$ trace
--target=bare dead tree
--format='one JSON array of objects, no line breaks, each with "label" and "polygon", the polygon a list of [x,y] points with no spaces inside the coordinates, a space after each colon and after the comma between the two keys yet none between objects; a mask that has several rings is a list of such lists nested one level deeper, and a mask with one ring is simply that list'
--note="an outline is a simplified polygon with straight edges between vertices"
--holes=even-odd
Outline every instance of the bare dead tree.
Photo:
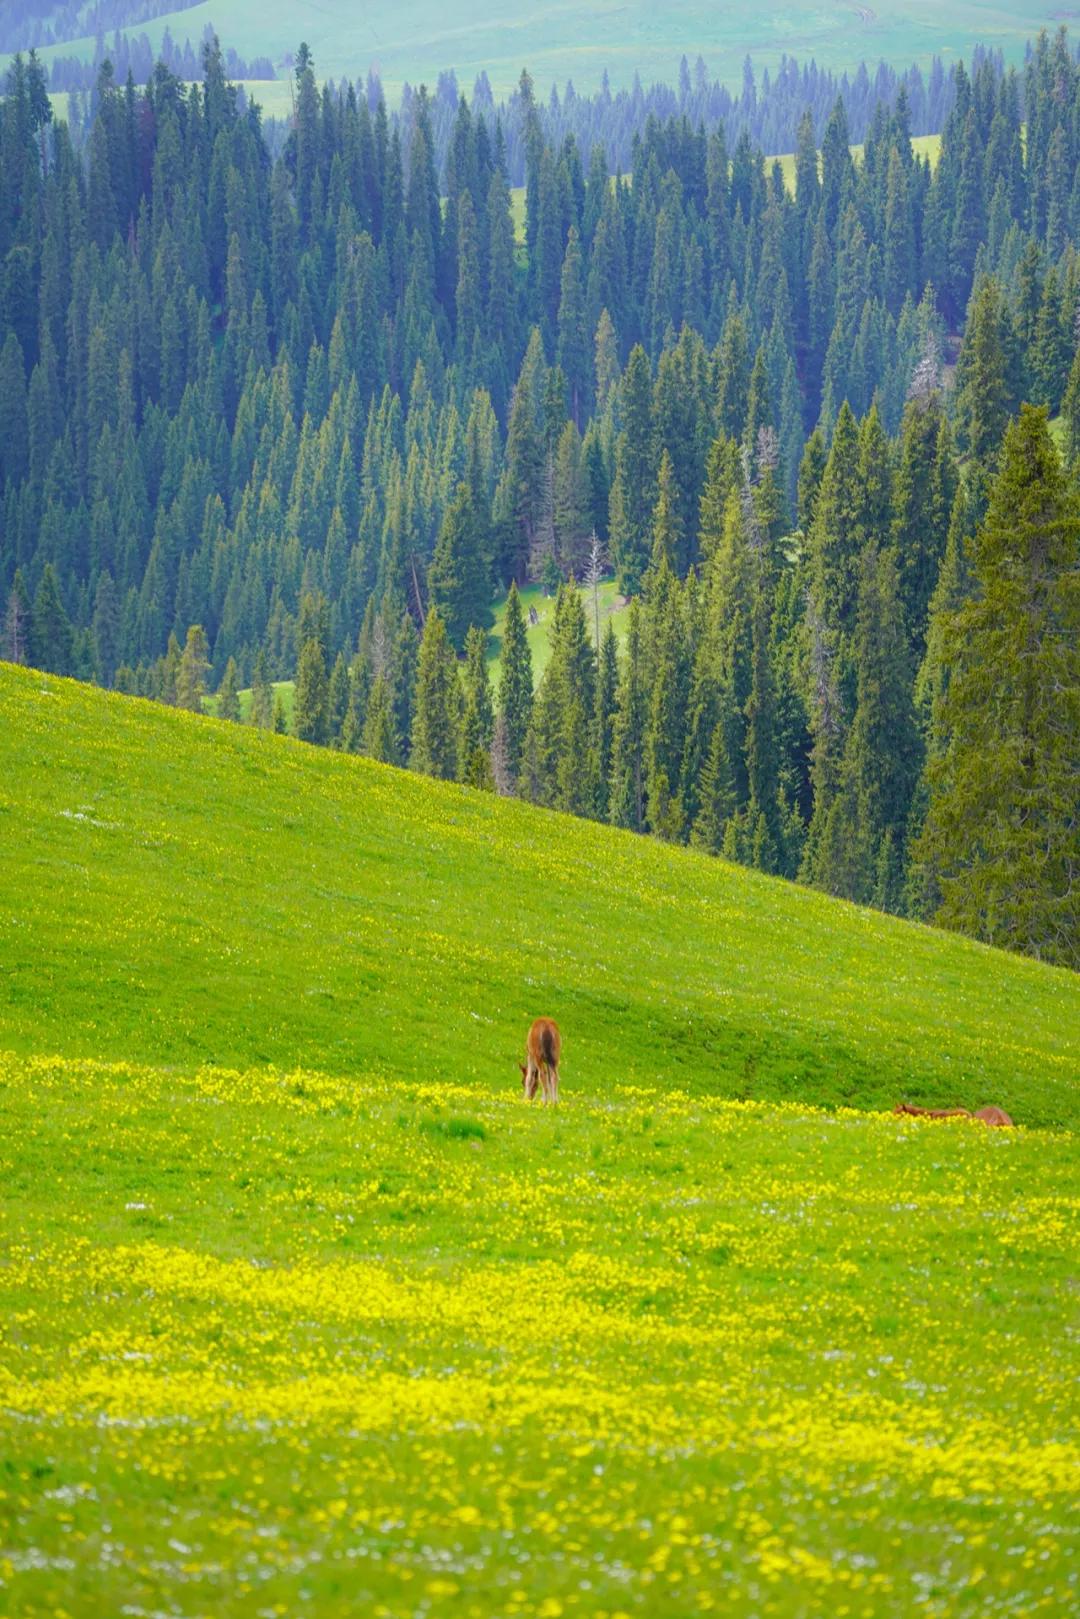
[{"label": "bare dead tree", "polygon": [[9,594],[4,620],[3,641],[3,656],[6,661],[15,664],[25,664],[28,656],[29,618],[17,589],[13,587]]},{"label": "bare dead tree", "polygon": [[909,400],[916,400],[925,407],[933,396],[941,390],[941,363],[937,334],[931,329],[925,333],[921,354],[912,376],[907,395]]},{"label": "bare dead tree", "polygon": [[776,473],[780,463],[780,446],[778,432],[770,425],[763,425],[758,428],[756,451],[756,465],[757,477],[759,481],[767,470]]},{"label": "bare dead tree", "polygon": [[600,646],[599,610],[599,587],[607,566],[607,560],[605,550],[594,529],[591,535],[588,557],[582,576],[582,583],[591,590],[594,616],[595,644],[598,653]]},{"label": "bare dead tree", "polygon": [[373,678],[386,675],[389,667],[390,657],[389,639],[383,614],[380,612],[375,620],[372,634],[370,658]]},{"label": "bare dead tree", "polygon": [[496,716],[490,755],[492,774],[496,792],[502,796],[514,796],[515,784],[510,766],[505,714],[501,709]]},{"label": "bare dead tree", "polygon": [[741,453],[743,479],[740,495],[741,510],[746,529],[748,547],[755,553],[760,553],[764,548],[766,536],[758,517],[753,495],[753,485],[751,477],[752,460],[749,446],[744,444]]}]

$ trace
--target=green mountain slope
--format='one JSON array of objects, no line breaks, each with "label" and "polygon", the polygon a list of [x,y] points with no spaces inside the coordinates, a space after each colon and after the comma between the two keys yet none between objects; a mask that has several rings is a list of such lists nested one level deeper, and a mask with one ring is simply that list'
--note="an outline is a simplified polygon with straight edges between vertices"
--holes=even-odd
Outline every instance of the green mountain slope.
[{"label": "green mountain slope", "polygon": [[997,1102],[1028,1124],[1073,1125],[1080,1121],[1080,979],[660,844],[389,769],[11,667],[0,671],[0,1049],[177,1064],[275,1065],[512,1086],[525,1024],[539,1011],[556,1016],[566,1035],[565,1087],[598,1098],[612,1085],[642,1084],[717,1095],[884,1108],[902,1097],[937,1104]]},{"label": "green mountain slope", "polygon": [[[1076,1124],[1080,980],[661,845],[251,731],[0,665],[0,1609],[5,1616],[336,1614],[439,1619],[658,1619],[720,1611],[734,1619],[910,1619],[911,1614],[1052,1615],[1074,1608],[1076,1155],[1072,1133],[815,1110],[808,1103],[999,1099],[1024,1123]],[[529,1015],[552,1011],[566,1034],[561,1107],[525,1106],[514,1065]]]},{"label": "green mountain slope", "polygon": [[[358,76],[377,64],[387,85],[435,83],[439,71],[453,67],[466,91],[480,71],[486,71],[497,93],[511,90],[525,64],[541,85],[571,78],[579,90],[597,88],[606,68],[614,86],[630,88],[636,72],[644,82],[674,79],[682,53],[692,62],[700,52],[711,70],[737,86],[744,54],[752,52],[759,72],[787,53],[835,69],[850,69],[857,60],[928,63],[934,53],[966,52],[976,41],[1003,49],[1010,59],[1019,61],[1025,41],[1057,15],[1040,0],[1022,0],[1007,10],[986,5],[984,0],[958,0],[945,11],[906,0],[871,8],[808,0],[778,0],[753,8],[717,8],[699,0],[669,0],[661,12],[644,0],[596,0],[586,9],[548,0],[524,10],[504,5],[439,4],[436,0],[373,0],[360,7],[351,0],[202,0],[124,31],[147,35],[156,46],[167,26],[176,39],[199,39],[208,23],[243,55],[268,55],[277,63],[306,39],[321,74]],[[42,55],[93,55],[92,37],[43,50]]]}]

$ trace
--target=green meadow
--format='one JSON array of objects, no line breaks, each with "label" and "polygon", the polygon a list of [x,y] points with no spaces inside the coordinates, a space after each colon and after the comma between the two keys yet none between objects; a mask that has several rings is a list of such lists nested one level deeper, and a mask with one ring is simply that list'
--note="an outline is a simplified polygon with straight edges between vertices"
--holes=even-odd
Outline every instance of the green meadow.
[{"label": "green meadow", "polygon": [[[539,585],[529,585],[519,591],[526,620],[526,636],[532,661],[534,682],[538,683],[550,660],[550,642],[555,602]],[[601,581],[597,589],[595,600],[591,589],[585,585],[578,588],[584,607],[588,629],[595,645],[602,641],[609,621],[613,626],[617,642],[622,643],[629,626],[629,602],[618,592],[614,579]],[[506,613],[506,597],[495,605],[494,622],[488,642],[488,668],[494,687],[498,683]],[[530,622],[533,612],[537,622]]]},{"label": "green meadow", "polygon": [[[0,665],[0,1610],[6,1615],[333,1615],[644,1619],[715,1612],[744,1618],[1071,1615],[1077,1604],[1076,1286],[1080,1203],[1080,983],[1075,976],[841,903],[686,851],[276,737]],[[556,1110],[523,1103],[516,1063],[529,1018],[543,1010],[563,1028],[562,1101]],[[897,1099],[1005,1105],[1020,1129],[894,1118]]]},{"label": "green meadow", "polygon": [[1080,982],[1074,975],[868,911],[680,849],[294,742],[27,672],[6,668],[0,678],[0,849],[2,853],[0,1044],[24,1054],[44,1052],[156,1063],[297,1064],[341,1073],[371,1067],[418,1078],[453,1051],[457,1079],[512,1080],[523,1020],[542,1006],[571,1027],[579,1083],[665,1084],[701,1094],[880,1108],[904,1098],[941,1105],[999,1103],[1025,1124],[1073,1127],[1080,1119]]},{"label": "green meadow", "polygon": [[[539,585],[525,586],[520,593],[526,620],[526,636],[532,660],[534,682],[538,683],[550,659],[550,635],[553,624],[554,598],[547,595]],[[614,580],[604,580],[599,584],[595,603],[590,588],[579,586],[589,627],[595,641],[597,622],[601,641],[610,620],[620,645],[625,637],[629,623],[628,601],[618,593]],[[493,689],[497,690],[506,613],[506,597],[495,604],[493,625],[489,636],[487,664]],[[274,696],[281,695],[287,722],[292,723],[295,681],[273,682]],[[240,692],[241,716],[246,721],[251,712],[252,694],[249,688]],[[216,713],[216,697],[210,696],[203,701],[209,714]],[[536,623],[530,622],[530,612],[536,613]]]}]

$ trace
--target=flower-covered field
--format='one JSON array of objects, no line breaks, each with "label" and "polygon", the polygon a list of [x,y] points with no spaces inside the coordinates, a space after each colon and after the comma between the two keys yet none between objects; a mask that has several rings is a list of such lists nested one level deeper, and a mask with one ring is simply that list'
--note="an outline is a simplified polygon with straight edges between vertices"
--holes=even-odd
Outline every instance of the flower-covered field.
[{"label": "flower-covered field", "polygon": [[926,1616],[1072,1614],[1080,1604],[1080,1437],[1077,1432],[1078,1193],[1074,1136],[716,1100],[620,1086],[543,1112],[506,1089],[361,1076],[167,1069],[7,1056],[0,1071],[0,1610],[7,1615],[541,1615]]},{"label": "flower-covered field", "polygon": [[[1080,979],[647,840],[34,673],[0,667],[0,1612],[7,1619],[260,1619],[350,1615],[387,1619],[684,1619],[713,1612],[739,1619],[977,1619],[1080,1612],[1080,1255]],[[515,1064],[531,1016],[555,1015],[565,1037],[561,1107],[525,1106]],[[898,1100],[1005,1106],[1022,1129],[898,1119],[885,1110]]]}]

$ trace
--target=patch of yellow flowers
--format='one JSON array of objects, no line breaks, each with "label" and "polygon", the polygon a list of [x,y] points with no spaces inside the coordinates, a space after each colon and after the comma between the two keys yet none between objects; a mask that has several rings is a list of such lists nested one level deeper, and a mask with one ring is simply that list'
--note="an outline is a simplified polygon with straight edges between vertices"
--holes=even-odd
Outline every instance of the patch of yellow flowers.
[{"label": "patch of yellow flowers", "polygon": [[1071,1137],[702,1099],[626,1088],[547,1111],[465,1085],[206,1069],[188,1075],[127,1065],[0,1057],[0,1608],[6,1615],[138,1613],[590,1616],[1070,1614],[1078,1610],[1077,1268],[1080,1192]]}]

